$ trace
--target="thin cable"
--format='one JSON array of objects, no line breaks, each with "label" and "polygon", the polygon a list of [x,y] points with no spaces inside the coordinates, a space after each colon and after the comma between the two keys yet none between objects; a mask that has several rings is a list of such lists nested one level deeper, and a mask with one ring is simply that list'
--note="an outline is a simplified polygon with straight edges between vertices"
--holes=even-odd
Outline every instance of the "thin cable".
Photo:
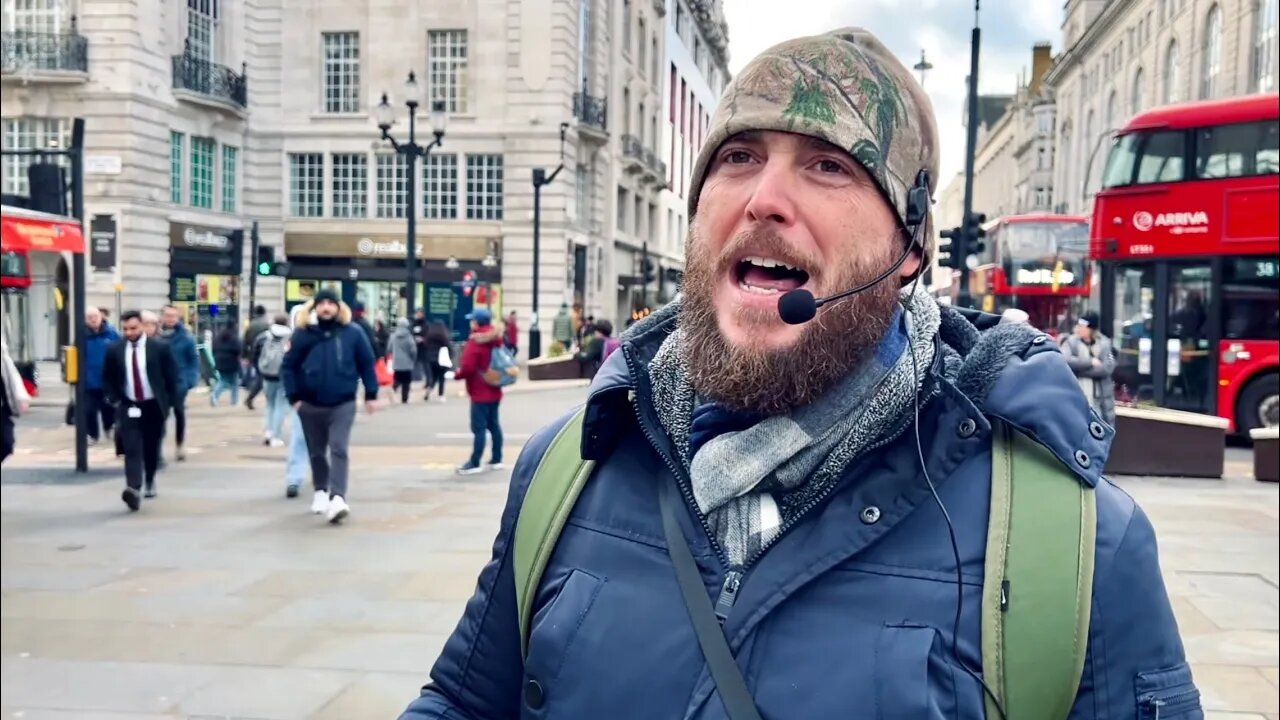
[{"label": "thin cable", "polygon": [[[917,368],[917,358],[913,342],[908,337],[908,345],[912,358],[911,366],[915,388],[914,401],[914,434],[921,471],[928,486],[934,501],[941,512],[946,525],[954,557],[957,593],[956,611],[954,619],[951,642],[953,657],[962,669],[979,683],[996,708],[1001,720],[1008,720],[1005,711],[1000,701],[981,676],[968,666],[958,651],[958,639],[963,607],[964,592],[960,553],[952,520],[928,472],[922,446],[920,431],[920,406],[919,402],[920,384]],[[912,282],[910,296],[913,302],[922,273],[918,273]]]}]

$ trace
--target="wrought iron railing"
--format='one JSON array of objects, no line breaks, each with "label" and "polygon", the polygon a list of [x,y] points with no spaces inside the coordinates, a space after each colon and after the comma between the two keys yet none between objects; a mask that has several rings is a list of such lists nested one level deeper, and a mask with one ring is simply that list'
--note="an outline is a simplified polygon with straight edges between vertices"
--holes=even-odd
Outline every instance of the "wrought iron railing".
[{"label": "wrought iron railing", "polygon": [[645,150],[642,143],[638,137],[629,134],[622,137],[623,154],[626,159],[632,160],[641,165],[645,165]]},{"label": "wrought iron railing", "polygon": [[574,94],[574,115],[581,124],[593,127],[601,131],[607,130],[607,103],[605,99],[589,95],[584,92]]},{"label": "wrought iron railing", "polygon": [[242,73],[236,74],[231,68],[193,56],[188,51],[181,55],[173,56],[173,88],[187,90],[231,103],[242,108],[247,107],[247,68],[242,64]]},{"label": "wrought iron railing", "polygon": [[88,72],[88,39],[75,31],[75,24],[73,20],[71,31],[66,33],[48,33],[23,30],[7,31],[0,34],[0,67],[6,74],[29,71],[55,71]]}]

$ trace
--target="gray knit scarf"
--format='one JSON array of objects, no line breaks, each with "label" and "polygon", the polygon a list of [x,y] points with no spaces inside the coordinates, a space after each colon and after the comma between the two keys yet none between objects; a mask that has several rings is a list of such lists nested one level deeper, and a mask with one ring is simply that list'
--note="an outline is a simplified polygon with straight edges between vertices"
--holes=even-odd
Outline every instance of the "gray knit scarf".
[{"label": "gray knit scarf", "polygon": [[[745,566],[779,536],[787,523],[833,489],[845,468],[870,445],[891,439],[905,427],[904,416],[913,408],[913,399],[934,358],[940,313],[936,302],[920,289],[913,295],[905,288],[902,295],[907,340],[914,349],[915,373],[912,368],[913,353],[907,348],[885,362],[874,353],[819,399],[787,414],[769,417],[745,430],[724,433],[706,442],[693,457],[689,457],[689,433],[696,396],[688,381],[683,328],[677,327],[661,345],[649,367],[654,402],[663,426],[679,450],[692,481],[692,490],[700,513],[704,516],[733,567]],[[901,332],[898,326],[888,332]]]}]

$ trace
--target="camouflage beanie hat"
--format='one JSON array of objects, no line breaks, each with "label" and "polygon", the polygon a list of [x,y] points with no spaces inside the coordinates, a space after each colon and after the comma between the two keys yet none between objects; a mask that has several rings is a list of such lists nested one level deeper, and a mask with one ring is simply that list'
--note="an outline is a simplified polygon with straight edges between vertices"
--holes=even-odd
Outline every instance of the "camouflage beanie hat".
[{"label": "camouflage beanie hat", "polygon": [[[694,217],[703,181],[719,146],[735,134],[752,130],[772,130],[812,136],[844,149],[873,176],[904,227],[908,194],[921,168],[929,172],[931,195],[936,186],[938,169],[938,135],[931,103],[907,68],[875,37],[862,28],[845,28],[821,35],[799,38],[778,44],[755,57],[728,86],[720,100],[692,174],[688,216]],[[924,229],[923,243],[932,246],[931,220]]]}]

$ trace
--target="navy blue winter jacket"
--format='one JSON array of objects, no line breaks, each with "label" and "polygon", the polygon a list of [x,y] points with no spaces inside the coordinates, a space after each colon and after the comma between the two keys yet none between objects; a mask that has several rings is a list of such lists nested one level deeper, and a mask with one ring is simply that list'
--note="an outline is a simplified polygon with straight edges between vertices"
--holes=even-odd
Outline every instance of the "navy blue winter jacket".
[{"label": "navy blue winter jacket", "polygon": [[356,399],[359,383],[363,383],[367,401],[376,399],[378,388],[373,351],[365,334],[357,325],[344,322],[341,315],[337,321],[306,325],[295,330],[290,341],[290,347],[283,360],[281,378],[290,404],[300,401],[319,406],[332,407]]},{"label": "navy blue winter jacket", "polygon": [[[712,684],[666,549],[657,497],[657,483],[689,483],[653,408],[646,365],[676,321],[657,313],[606,362],[594,380],[587,400],[583,454],[599,463],[564,528],[536,594],[527,659],[521,657],[512,561],[512,536],[525,489],[563,418],[531,438],[515,467],[492,557],[419,698],[411,703],[401,720],[598,719],[724,720],[727,714]],[[831,718],[984,719],[984,691],[952,658],[957,589],[953,554],[945,524],[922,475],[911,427],[895,439],[851,462],[840,485],[750,566],[724,624],[725,635],[763,716],[772,720]],[[992,417],[1005,420],[1050,450],[1082,482],[1097,489],[1097,531],[1092,610],[1086,665],[1070,717],[1074,720],[1200,720],[1204,717],[1162,579],[1152,525],[1132,498],[1101,475],[1114,431],[1097,422],[1056,344],[1028,326],[996,330],[997,317],[944,308],[938,344],[946,343],[981,369],[948,381],[937,363],[928,380],[939,390],[921,409],[918,423],[928,470],[956,526],[964,599],[957,649],[969,667],[981,669],[980,612],[990,490]],[[691,507],[680,521],[713,602],[728,569]],[[862,510],[874,506],[881,512],[872,522]]]},{"label": "navy blue winter jacket", "polygon": [[182,393],[190,390],[198,384],[200,377],[200,364],[195,339],[180,321],[171,332],[162,331],[165,340],[169,343],[177,368],[178,392]]}]

